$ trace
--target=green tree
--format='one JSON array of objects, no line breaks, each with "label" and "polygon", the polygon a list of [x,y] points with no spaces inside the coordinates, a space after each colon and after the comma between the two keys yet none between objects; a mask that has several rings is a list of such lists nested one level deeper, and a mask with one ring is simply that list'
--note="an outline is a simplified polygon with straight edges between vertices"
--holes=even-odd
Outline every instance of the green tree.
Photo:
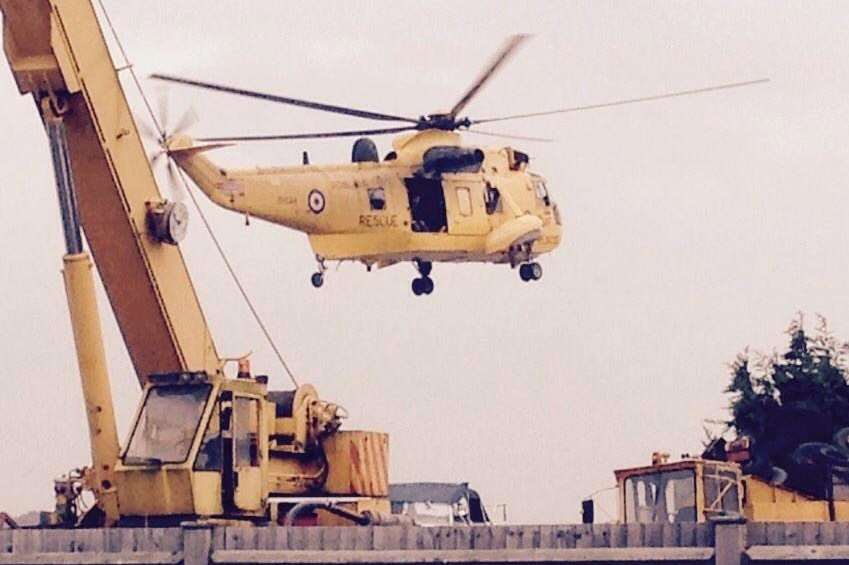
[{"label": "green tree", "polygon": [[[780,467],[789,473],[789,486],[821,496],[825,487],[819,473],[812,472],[809,459],[800,456],[799,445],[813,442],[831,443],[839,430],[849,427],[849,374],[846,364],[847,346],[832,335],[823,317],[812,335],[805,331],[803,318],[800,314],[787,331],[791,339],[786,352],[768,357],[751,355],[745,350],[731,366],[731,382],[726,390],[731,396],[731,419],[728,423],[739,435],[750,437],[752,458],[745,470],[769,479],[773,474],[773,467]],[[844,450],[849,456],[849,445],[839,445]]]}]

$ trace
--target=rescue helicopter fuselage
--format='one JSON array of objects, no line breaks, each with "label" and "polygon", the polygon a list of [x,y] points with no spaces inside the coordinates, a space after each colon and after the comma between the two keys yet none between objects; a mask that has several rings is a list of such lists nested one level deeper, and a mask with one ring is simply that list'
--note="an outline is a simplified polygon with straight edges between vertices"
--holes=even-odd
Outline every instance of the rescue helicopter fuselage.
[{"label": "rescue helicopter fuselage", "polygon": [[529,171],[527,155],[511,148],[483,149],[462,145],[459,133],[439,130],[426,130],[396,137],[392,152],[380,161],[371,141],[363,138],[354,144],[353,163],[227,170],[216,165],[206,156],[206,145],[195,145],[188,136],[175,136],[168,141],[169,154],[203,192],[218,205],[250,217],[259,218],[306,233],[319,262],[319,270],[311,277],[314,286],[322,286],[325,261],[360,261],[368,267],[382,267],[405,261],[414,262],[422,275],[412,282],[415,294],[429,294],[434,288],[429,276],[432,262],[481,262],[506,263],[519,268],[522,280],[535,280],[541,276],[541,268],[532,259],[557,247],[562,239],[562,223],[559,210],[549,194],[545,179]]}]

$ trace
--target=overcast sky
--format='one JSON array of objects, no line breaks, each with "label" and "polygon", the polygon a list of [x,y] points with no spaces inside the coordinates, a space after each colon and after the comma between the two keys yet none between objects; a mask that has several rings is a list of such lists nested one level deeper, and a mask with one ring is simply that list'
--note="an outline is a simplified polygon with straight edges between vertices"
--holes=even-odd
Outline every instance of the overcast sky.
[{"label": "overcast sky", "polygon": [[[304,235],[255,220],[248,229],[240,216],[202,204],[275,338],[299,377],[351,412],[347,427],[389,431],[392,481],[470,481],[490,504],[508,504],[510,520],[521,522],[573,522],[583,495],[613,484],[612,469],[648,463],[651,451],[698,452],[705,418],[727,418],[727,364],[746,346],[768,351],[785,346],[784,329],[798,310],[826,315],[837,334],[849,339],[847,196],[849,137],[849,6],[842,2],[427,2],[314,3],[104,0],[138,73],[165,72],[388,113],[417,115],[451,107],[506,36],[520,31],[536,34],[466,110],[474,117],[530,112],[767,77],[767,85],[645,104],[500,124],[499,131],[556,138],[558,142],[518,144],[532,156],[532,169],[546,176],[566,223],[565,245],[540,261],[546,271],[541,282],[528,285],[503,265],[435,265],[435,293],[418,299],[409,291],[414,272],[407,264],[372,273],[350,263],[330,272],[320,291],[308,283],[315,264]],[[86,426],[60,270],[63,245],[46,137],[30,99],[19,96],[6,65],[0,65],[0,123],[5,141],[0,157],[0,208],[3,383],[0,399],[0,509],[15,514],[52,505],[51,477],[89,461]],[[183,249],[220,352],[231,357],[253,351],[253,366],[280,388],[288,384],[195,216]],[[194,135],[259,134],[369,127],[371,122],[172,86],[168,89],[172,119],[192,106],[200,118]],[[316,163],[345,162],[350,156],[350,140],[237,146],[210,155],[225,166],[296,164],[305,149]],[[104,295],[100,296],[120,428],[124,436],[140,392]],[[490,144],[499,140],[467,136],[467,142]],[[145,80],[151,98],[161,86]],[[608,500],[598,514],[616,513]],[[383,154],[390,138],[376,139]]]}]

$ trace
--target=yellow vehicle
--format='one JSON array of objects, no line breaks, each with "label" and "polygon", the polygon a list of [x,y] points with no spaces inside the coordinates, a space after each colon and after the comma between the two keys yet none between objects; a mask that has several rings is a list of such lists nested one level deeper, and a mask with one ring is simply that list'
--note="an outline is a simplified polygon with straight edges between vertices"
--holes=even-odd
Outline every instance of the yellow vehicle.
[{"label": "yellow vehicle", "polygon": [[[363,262],[368,269],[412,261],[421,275],[411,283],[415,295],[430,294],[435,286],[430,276],[433,262],[480,262],[510,264],[525,282],[541,279],[543,269],[534,259],[557,248],[562,240],[562,218],[543,177],[530,171],[528,154],[509,147],[483,148],[464,144],[456,131],[540,141],[544,140],[497,134],[475,128],[481,124],[625,104],[746,85],[763,81],[753,81],[596,105],[484,119],[460,117],[463,110],[528,36],[518,35],[509,38],[482,73],[449,112],[429,114],[417,118],[387,114],[293,98],[161,74],[152,75],[157,80],[377,121],[401,122],[405,125],[353,131],[198,138],[213,145],[197,146],[185,135],[172,135],[159,140],[164,149],[214,203],[239,213],[253,216],[306,233],[320,266],[310,279],[315,287],[323,286],[326,260]],[[217,166],[199,153],[230,142],[288,140],[392,134],[404,133],[393,140],[392,150],[381,160],[374,142],[364,136],[353,144],[351,164],[309,165],[305,154],[304,166],[231,170]]]},{"label": "yellow vehicle", "polygon": [[756,476],[743,474],[738,463],[731,461],[717,461],[700,458],[688,458],[669,463],[665,455],[654,454],[652,465],[615,471],[619,510],[619,521],[623,523],[663,523],[704,522],[716,517],[741,517],[758,522],[787,521],[849,521],[849,501],[814,499],[796,491],[772,484]]},{"label": "yellow vehicle", "polygon": [[[172,524],[189,519],[231,522],[300,521],[363,523],[388,512],[388,437],[380,432],[339,430],[345,410],[319,398],[312,386],[293,380],[294,390],[268,391],[267,377],[251,374],[248,359],[238,359],[238,372],[233,378],[224,373],[229,360],[218,354],[177,243],[185,233],[185,209],[161,198],[117,73],[133,71],[128,64],[116,70],[90,0],[1,0],[4,51],[21,94],[31,94],[44,123],[51,150],[65,238],[64,275],[88,421],[93,465],[57,480],[54,524],[69,526]],[[124,446],[119,444],[94,288],[93,266],[84,242],[91,250],[142,389],[141,403]],[[83,490],[93,493],[96,505],[82,516],[77,503]]]}]

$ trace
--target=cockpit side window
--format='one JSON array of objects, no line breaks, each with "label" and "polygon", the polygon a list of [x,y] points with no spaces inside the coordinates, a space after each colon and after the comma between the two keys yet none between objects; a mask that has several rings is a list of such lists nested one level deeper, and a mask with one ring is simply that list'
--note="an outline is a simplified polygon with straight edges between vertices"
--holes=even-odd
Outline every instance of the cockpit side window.
[{"label": "cockpit side window", "polygon": [[487,184],[484,194],[486,212],[489,216],[501,209],[500,206],[501,202],[500,193],[497,188]]},{"label": "cockpit side window", "polygon": [[368,188],[368,196],[371,210],[378,211],[384,210],[386,206],[386,197],[384,187]]},{"label": "cockpit side window", "polygon": [[534,187],[537,197],[547,206],[551,206],[551,201],[545,182],[541,180],[534,180]]},{"label": "cockpit side window", "polygon": [[529,161],[529,157],[526,153],[516,150],[511,150],[510,169],[515,171],[522,170],[528,165]]}]

